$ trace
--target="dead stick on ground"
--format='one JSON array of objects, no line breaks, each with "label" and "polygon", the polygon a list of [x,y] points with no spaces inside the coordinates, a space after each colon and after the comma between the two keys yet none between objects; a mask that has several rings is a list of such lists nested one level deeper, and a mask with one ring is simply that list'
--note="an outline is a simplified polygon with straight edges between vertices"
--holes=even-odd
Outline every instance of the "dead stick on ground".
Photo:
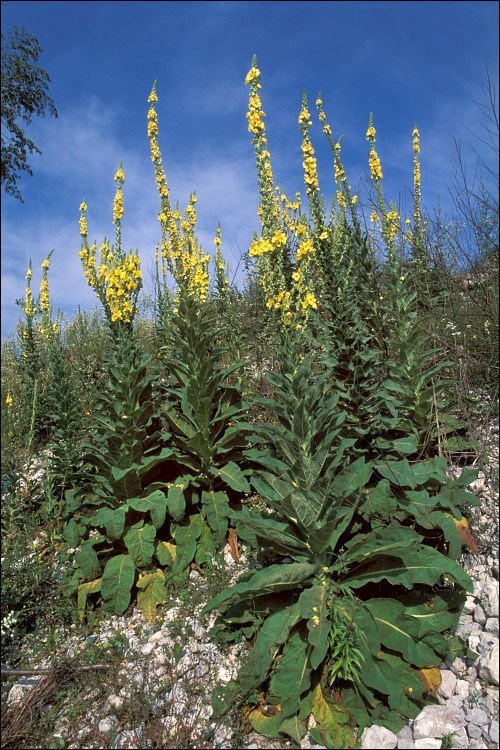
[{"label": "dead stick on ground", "polygon": [[[26,676],[45,675],[52,674],[60,670],[60,668],[40,669],[33,669],[29,670],[8,668],[3,666],[1,668],[1,676]],[[108,669],[113,666],[110,664],[94,664],[96,665],[73,666],[70,667],[71,670],[80,671],[87,671],[104,669]]]}]

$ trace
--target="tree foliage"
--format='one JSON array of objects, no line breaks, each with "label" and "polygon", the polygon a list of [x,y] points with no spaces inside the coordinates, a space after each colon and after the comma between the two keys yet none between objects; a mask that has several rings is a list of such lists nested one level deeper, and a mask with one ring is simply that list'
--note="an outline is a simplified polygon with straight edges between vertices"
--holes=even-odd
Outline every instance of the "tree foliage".
[{"label": "tree foliage", "polygon": [[36,38],[24,29],[15,27],[13,32],[9,32],[6,37],[1,34],[1,95],[2,105],[1,124],[1,181],[6,193],[24,202],[17,184],[22,172],[33,173],[28,161],[28,155],[41,152],[32,140],[28,138],[18,121],[22,120],[29,125],[34,115],[44,117],[47,109],[53,117],[57,117],[57,111],[52,100],[47,94],[50,78],[46,71],[36,64],[43,50]]}]

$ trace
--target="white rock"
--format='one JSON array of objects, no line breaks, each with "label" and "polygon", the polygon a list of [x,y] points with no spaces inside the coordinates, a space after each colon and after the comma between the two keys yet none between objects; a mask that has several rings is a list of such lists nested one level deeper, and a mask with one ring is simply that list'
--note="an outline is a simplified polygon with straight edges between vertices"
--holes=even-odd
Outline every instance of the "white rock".
[{"label": "white rock", "polygon": [[470,687],[469,683],[465,680],[461,679],[457,679],[455,690],[455,694],[460,697],[464,699],[468,697],[469,693]]},{"label": "white rock", "polygon": [[474,739],[478,740],[480,739],[482,735],[482,728],[474,724],[470,723],[467,727],[467,732],[470,739]]},{"label": "white rock", "polygon": [[488,618],[492,616],[499,617],[499,582],[491,579],[485,583],[481,592],[481,604]]},{"label": "white rock", "polygon": [[499,645],[497,640],[496,644],[488,651],[482,655],[479,661],[479,677],[484,680],[493,685],[499,686]]},{"label": "white rock", "polygon": [[115,729],[118,723],[118,719],[115,715],[111,715],[101,720],[98,725],[99,732],[103,734],[108,734],[114,729]]},{"label": "white rock", "polygon": [[499,742],[499,720],[494,720],[489,723],[488,730],[488,737],[489,741],[498,746]]},{"label": "white rock", "polygon": [[374,725],[365,729],[362,736],[362,746],[363,750],[390,750],[397,747],[398,741],[398,736],[383,726]]},{"label": "white rock", "polygon": [[473,615],[477,603],[474,595],[468,594],[462,612],[465,615]]},{"label": "white rock", "polygon": [[415,747],[413,737],[412,731],[409,726],[404,726],[402,730],[398,734],[398,750],[411,750]]},{"label": "white rock", "polygon": [[469,742],[469,738],[465,729],[463,727],[455,733],[454,733],[451,746],[452,750],[464,750],[468,748]]},{"label": "white rock", "polygon": [[413,732],[415,740],[427,738],[441,738],[445,735],[459,730],[465,724],[465,718],[463,714],[454,707],[430,705],[424,708],[414,721]]},{"label": "white rock", "polygon": [[156,644],[160,642],[164,636],[164,635],[161,631],[161,630],[152,634],[148,639],[148,643],[152,644]]},{"label": "white rock", "polygon": [[422,738],[414,740],[414,745],[415,749],[422,750],[439,750],[441,747],[441,739],[431,738]]},{"label": "white rock", "polygon": [[479,603],[475,608],[474,610],[473,617],[475,622],[483,626],[486,622],[486,614],[483,608]]},{"label": "white rock", "polygon": [[111,706],[116,709],[121,709],[123,705],[124,701],[124,699],[118,695],[112,694],[112,695],[108,697],[108,701]]},{"label": "white rock", "polygon": [[485,630],[494,634],[498,636],[499,632],[499,617],[489,617],[486,621],[484,626]]},{"label": "white rock", "polygon": [[441,670],[441,684],[439,688],[438,693],[446,699],[450,698],[454,694],[457,682],[456,675],[450,670]]},{"label": "white rock", "polygon": [[155,649],[156,645],[155,643],[151,643],[147,642],[141,649],[141,653],[145,656],[149,655]]},{"label": "white rock", "polygon": [[41,677],[35,676],[37,677],[21,678],[18,683],[15,684],[10,688],[7,700],[7,705],[11,706],[18,702],[25,697],[27,691],[28,691],[33,687],[37,685]]}]

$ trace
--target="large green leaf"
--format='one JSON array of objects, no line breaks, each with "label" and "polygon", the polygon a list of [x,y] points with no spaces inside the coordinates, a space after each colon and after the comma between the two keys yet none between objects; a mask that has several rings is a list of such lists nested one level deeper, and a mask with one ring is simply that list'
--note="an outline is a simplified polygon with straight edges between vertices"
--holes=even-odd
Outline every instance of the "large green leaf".
[{"label": "large green leaf", "polygon": [[249,693],[265,681],[274,660],[282,644],[287,641],[291,629],[300,621],[301,617],[296,604],[276,611],[267,617],[258,634],[255,642],[245,662],[238,673],[238,683],[241,689],[241,698],[245,700]]},{"label": "large green leaf", "polygon": [[76,563],[80,569],[84,577],[89,580],[93,580],[99,577],[101,573],[101,566],[96,552],[93,547],[93,541],[88,540],[82,543],[80,550],[76,553],[75,558]]},{"label": "large green leaf", "polygon": [[390,460],[376,462],[376,468],[378,472],[382,477],[388,479],[394,485],[398,487],[407,487],[414,489],[417,485],[417,481],[412,467],[406,458],[398,461]]},{"label": "large green leaf", "polygon": [[271,696],[276,697],[281,706],[283,718],[289,717],[295,714],[298,710],[301,696],[310,686],[312,668],[310,658],[312,647],[300,629],[295,629],[286,640],[282,654],[272,675],[269,688]]},{"label": "large green leaf", "polygon": [[124,538],[124,542],[133,561],[139,567],[143,567],[147,565],[151,562],[154,552],[154,545],[156,538],[156,529],[150,524],[145,524],[140,526],[137,524],[129,529]]},{"label": "large green leaf", "polygon": [[176,556],[173,565],[173,573],[180,573],[185,571],[194,559],[196,552],[197,541],[201,535],[203,520],[201,514],[197,514],[189,518],[189,524],[184,526],[176,525],[173,528],[173,533],[176,543]]},{"label": "large green leaf", "polygon": [[158,569],[153,572],[146,573],[139,576],[137,583],[138,592],[137,597],[137,604],[147,621],[154,618],[158,604],[163,603],[166,599],[165,577],[163,571]]},{"label": "large green leaf", "polygon": [[202,611],[205,613],[217,608],[223,613],[230,605],[244,600],[266,594],[271,594],[289,590],[295,591],[299,585],[312,578],[319,571],[319,565],[304,563],[294,563],[285,565],[272,565],[262,570],[256,571],[249,580],[238,583],[230,587],[209,601]]},{"label": "large green leaf", "polygon": [[286,552],[291,554],[302,553],[302,554],[310,552],[308,545],[297,536],[297,530],[287,523],[264,517],[256,513],[251,513],[245,506],[241,511],[231,514],[231,519],[235,521],[239,524],[247,525],[258,537],[266,543],[273,543],[277,545],[282,553]]},{"label": "large green leaf", "polygon": [[132,559],[129,555],[121,554],[110,558],[106,564],[102,577],[101,588],[101,593],[105,604],[105,608],[112,613],[120,615],[124,613],[130,603],[131,597],[131,590],[134,582],[135,574],[135,567]]},{"label": "large green leaf", "polygon": [[242,471],[236,463],[230,461],[224,466],[216,470],[216,475],[223,479],[225,483],[235,491],[245,493],[250,492],[250,486]]},{"label": "large green leaf", "polygon": [[181,520],[184,517],[186,508],[186,502],[184,493],[187,485],[186,477],[180,477],[168,490],[167,498],[168,510],[173,519],[177,521]]},{"label": "large green leaf", "polygon": [[440,659],[431,648],[421,641],[419,637],[419,624],[405,615],[406,608],[397,599],[374,599],[365,602],[365,606],[371,613],[377,625],[381,641],[384,646],[392,651],[400,653],[408,663],[420,668],[434,666],[440,663]]},{"label": "large green leaf", "polygon": [[142,488],[140,476],[137,470],[138,466],[134,466],[123,469],[113,466],[111,470],[113,490],[117,500],[121,502],[130,498],[139,496]]},{"label": "large green leaf", "polygon": [[315,669],[322,663],[326,656],[328,649],[328,634],[331,628],[331,624],[327,617],[327,610],[326,606],[327,598],[327,587],[320,585],[315,585],[301,592],[298,602],[302,617],[308,621],[307,625],[308,631],[308,641],[312,648],[310,659],[312,668]]},{"label": "large green leaf", "polygon": [[97,524],[105,527],[108,538],[112,540],[116,540],[121,538],[125,525],[125,520],[126,512],[124,507],[120,506],[114,510],[107,508],[100,508],[97,514]]},{"label": "large green leaf", "polygon": [[369,583],[374,583],[384,579],[395,585],[402,585],[408,589],[412,589],[415,584],[426,584],[432,587],[443,575],[450,577],[466,591],[473,591],[472,581],[461,566],[454,561],[428,546],[419,545],[417,546],[391,550],[387,556],[377,558],[357,567],[346,575],[344,580],[350,587],[359,588]]},{"label": "large green leaf", "polygon": [[230,509],[229,504],[229,500],[225,492],[215,492],[212,490],[202,492],[202,505],[204,513],[210,527],[213,531],[218,545],[222,544],[228,525],[228,517]]}]

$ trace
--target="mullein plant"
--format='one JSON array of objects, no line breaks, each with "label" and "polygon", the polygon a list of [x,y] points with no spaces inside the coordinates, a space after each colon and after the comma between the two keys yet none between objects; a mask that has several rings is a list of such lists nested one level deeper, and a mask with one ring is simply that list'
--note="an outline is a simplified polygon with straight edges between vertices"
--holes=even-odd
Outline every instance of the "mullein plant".
[{"label": "mullein plant", "polygon": [[[157,287],[161,295],[167,296],[168,273],[178,285],[169,309],[168,326],[162,325],[164,345],[160,350],[164,367],[164,381],[160,388],[162,395],[161,414],[163,425],[163,439],[172,452],[170,463],[173,471],[167,494],[168,522],[165,528],[166,539],[161,549],[164,563],[170,565],[174,580],[182,580],[188,573],[191,564],[207,565],[226,542],[231,505],[237,504],[250,489],[246,475],[249,461],[242,456],[247,444],[245,436],[249,427],[245,421],[248,408],[241,395],[243,362],[223,364],[229,348],[216,346],[223,334],[208,303],[209,282],[208,265],[210,257],[203,252],[196,234],[196,196],[192,194],[183,216],[171,206],[169,190],[158,143],[158,117],[155,107],[158,100],[155,84],[149,97],[148,130],[157,186],[160,197],[160,222],[162,238],[156,262]],[[222,241],[220,226],[215,235],[215,306],[227,313],[231,303],[226,269],[221,250]]]},{"label": "mullein plant", "polygon": [[65,586],[66,593],[76,598],[79,615],[83,619],[98,595],[106,611],[121,614],[134,599],[148,618],[154,615],[157,604],[165,599],[165,577],[159,560],[157,532],[164,524],[167,508],[164,483],[154,481],[156,468],[171,456],[171,450],[161,446],[160,434],[155,430],[155,412],[152,383],[156,377],[149,372],[149,357],[142,353],[133,335],[133,325],[137,296],[142,285],[142,276],[137,252],[124,253],[121,246],[121,224],[124,212],[123,193],[124,174],[121,163],[114,179],[117,185],[113,208],[116,241],[113,247],[105,240],[101,245],[99,266],[96,260],[96,243],[89,247],[85,201],[80,207],[81,258],[86,279],[101,301],[106,315],[110,334],[109,351],[106,362],[107,376],[91,420],[91,438],[81,459],[85,462],[85,476],[79,475],[77,485],[66,492],[68,520],[65,532],[68,544],[75,550],[74,565]]},{"label": "mullein plant", "polygon": [[[317,303],[309,282],[310,275],[308,271],[311,256],[314,250],[307,224],[303,221],[298,200],[291,202],[275,187],[261,101],[260,72],[255,55],[244,83],[250,86],[249,102],[247,115],[249,131],[252,135],[252,143],[255,151],[260,197],[259,214],[261,225],[261,236],[254,238],[249,250],[249,257],[256,259],[257,275],[267,309],[275,312],[283,325],[300,324],[300,319],[306,319],[310,309],[316,309]],[[313,166],[314,158],[306,153],[305,158],[310,168],[311,179],[314,184]],[[296,248],[296,258],[292,258],[292,247]],[[311,190],[315,189],[316,185],[311,183]],[[301,117],[306,115],[303,109]]]},{"label": "mullein plant", "polygon": [[206,301],[209,288],[209,268],[210,255],[204,252],[196,235],[196,207],[197,197],[192,192],[183,215],[177,208],[172,208],[169,189],[158,141],[158,115],[155,108],[158,101],[155,82],[148,98],[147,129],[156,183],[160,199],[160,211],[158,218],[161,229],[161,242],[155,257],[155,268],[157,295],[159,302],[160,322],[162,313],[168,313],[171,306],[175,313],[176,299],[169,305],[168,284],[169,273],[177,285],[177,295],[183,289],[189,296],[202,302]]},{"label": "mullein plant", "polygon": [[[267,706],[249,711],[254,729],[273,738],[285,733],[300,745],[311,712],[317,722],[313,739],[328,747],[351,747],[356,740],[352,727],[377,723],[397,731],[433,699],[440,681],[439,664],[465,649],[454,635],[471,580],[457,562],[463,543],[475,547],[464,513],[478,501],[466,490],[476,473],[466,469],[455,480],[448,475],[446,459],[439,455],[439,437],[432,429],[435,417],[432,395],[442,393],[444,364],[435,363],[428,341],[415,333],[414,294],[408,286],[396,244],[400,218],[394,206],[387,207],[381,190],[382,168],[375,146],[375,129],[371,118],[368,129],[370,174],[374,184],[381,235],[387,250],[385,280],[380,281],[374,269],[374,254],[353,213],[355,205],[342,168],[338,145],[333,143],[336,184],[336,220],[327,224],[319,188],[315,155],[308,133],[310,119],[305,98],[299,120],[302,129],[304,178],[311,211],[314,255],[321,298],[317,309],[310,312],[314,327],[281,326],[277,352],[281,370],[267,374],[274,398],[258,401],[274,414],[270,423],[255,426],[255,446],[245,453],[259,467],[249,479],[268,510],[244,509],[230,515],[239,536],[260,550],[262,569],[251,571],[208,603],[204,611],[219,610],[218,630],[226,639],[252,638],[254,644],[236,678],[213,694],[214,715],[222,715],[237,702],[248,705],[259,690]],[[307,344],[313,330],[324,354]],[[260,76],[255,61],[248,78],[255,84]],[[338,262],[332,270],[326,259],[336,253]],[[389,311],[384,298],[392,299]]]}]

